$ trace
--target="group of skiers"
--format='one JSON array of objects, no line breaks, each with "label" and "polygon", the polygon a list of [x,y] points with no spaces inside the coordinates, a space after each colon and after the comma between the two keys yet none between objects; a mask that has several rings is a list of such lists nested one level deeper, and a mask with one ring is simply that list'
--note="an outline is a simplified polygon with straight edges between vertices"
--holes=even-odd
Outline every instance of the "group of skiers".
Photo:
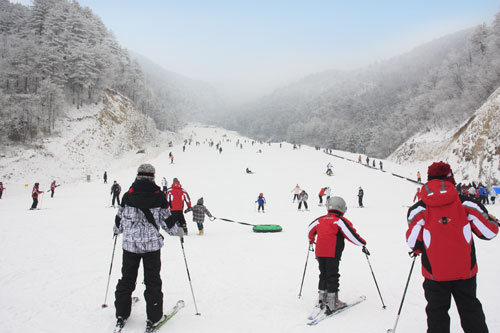
[{"label": "group of skiers", "polygon": [[456,189],[461,195],[470,197],[471,198],[477,200],[484,205],[485,204],[490,204],[490,198],[491,200],[491,204],[495,204],[496,197],[496,193],[493,189],[489,189],[481,183],[477,184],[474,182],[467,184],[462,184],[460,183],[456,185]]},{"label": "group of skiers", "polygon": [[[45,192],[41,190],[40,189],[40,183],[36,182],[33,187],[31,192],[31,196],[33,201],[30,210],[34,210],[37,209],[39,201],[39,196]],[[51,198],[55,197],[54,196],[55,191],[56,187],[61,186],[58,184],[56,184],[56,180],[53,180],[50,185],[49,191],[51,192]]]},{"label": "group of skiers", "polygon": [[[476,282],[477,266],[473,237],[473,233],[481,239],[490,240],[498,234],[499,222],[493,215],[489,214],[484,205],[469,196],[461,196],[456,188],[453,173],[449,164],[442,162],[435,162],[428,167],[428,182],[423,185],[418,202],[408,209],[407,218],[409,227],[405,237],[414,257],[422,254],[422,269],[424,294],[427,301],[426,311],[428,332],[433,333],[450,332],[450,319],[448,312],[452,296],[455,301],[463,330],[468,333],[484,333],[488,331],[482,306],[476,295]],[[366,247],[366,242],[356,231],[351,222],[344,217],[347,208],[344,200],[340,197],[331,197],[326,203],[328,213],[309,224],[308,235],[311,251],[315,251],[320,273],[318,287],[319,296],[315,311],[316,315],[322,312],[328,315],[347,305],[339,299],[339,266],[344,246],[344,239],[362,247],[365,254],[370,255]]]},{"label": "group of skiers", "polygon": [[183,237],[188,231],[183,213],[184,202],[188,206],[184,213],[193,211],[193,220],[197,223],[199,235],[203,235],[203,228],[204,216],[208,215],[211,219],[215,219],[204,205],[203,198],[200,198],[195,206],[191,206],[191,202],[188,194],[182,187],[178,179],[174,178],[171,186],[165,194],[155,183],[155,168],[150,164],[142,164],[138,167],[136,179],[127,192],[123,195],[121,204],[116,215],[113,228],[115,237],[119,234],[123,234],[123,243],[122,277],[118,282],[115,293],[115,303],[117,323],[117,327],[123,327],[130,315],[132,303],[132,293],[135,289],[139,266],[141,259],[144,267],[144,277],[147,320],[147,331],[153,332],[160,323],[166,320],[163,310],[163,303],[162,282],[160,274],[161,266],[161,256],[160,251],[163,245],[163,237],[159,232],[160,227],[170,235],[178,235],[183,243]]}]

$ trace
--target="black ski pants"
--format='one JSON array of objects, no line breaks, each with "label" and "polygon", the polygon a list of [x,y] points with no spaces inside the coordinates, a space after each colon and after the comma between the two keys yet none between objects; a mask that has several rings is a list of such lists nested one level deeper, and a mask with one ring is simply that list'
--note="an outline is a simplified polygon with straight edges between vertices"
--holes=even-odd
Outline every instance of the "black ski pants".
[{"label": "black ski pants", "polygon": [[308,209],[308,206],[306,201],[299,201],[298,209],[300,210],[301,209],[302,203],[303,203],[306,210]]},{"label": "black ski pants", "polygon": [[182,210],[177,210],[179,211],[171,211],[171,215],[168,217],[166,221],[167,225],[173,225],[174,223],[178,226],[183,228],[185,234],[189,233],[188,232],[186,221]]},{"label": "black ski pants", "polygon": [[363,196],[359,196],[358,194],[358,201],[359,207],[363,207]]},{"label": "black ski pants", "polygon": [[35,209],[37,207],[38,203],[38,199],[37,197],[33,197],[33,202],[31,208],[31,209]]},{"label": "black ski pants", "polygon": [[115,193],[111,194],[113,195],[112,198],[112,206],[116,205],[115,204],[115,199],[117,202],[118,207],[120,204],[120,200],[119,198],[120,192]]},{"label": "black ski pants", "polygon": [[427,301],[426,311],[427,315],[428,333],[450,333],[450,319],[448,312],[451,302],[451,296],[453,296],[460,317],[461,325],[465,333],[487,333],[488,331],[481,303],[476,296],[476,287],[477,289],[476,276],[470,279],[450,281],[436,281],[425,279],[423,285],[425,297]]},{"label": "black ski pants", "polygon": [[319,279],[318,290],[325,290],[329,293],[334,293],[338,292],[339,288],[339,280],[340,276],[339,271],[339,267],[340,259],[336,258],[328,257],[317,257],[320,272]]},{"label": "black ski pants", "polygon": [[153,322],[160,320],[163,314],[163,304],[162,281],[160,276],[161,264],[161,255],[160,250],[142,254],[137,254],[123,250],[122,273],[122,277],[118,282],[115,293],[115,299],[116,317],[120,316],[124,318],[129,318],[131,311],[132,293],[135,289],[138,272],[141,259],[142,259],[144,271],[144,283],[146,288],[144,292],[146,307],[147,319]]}]

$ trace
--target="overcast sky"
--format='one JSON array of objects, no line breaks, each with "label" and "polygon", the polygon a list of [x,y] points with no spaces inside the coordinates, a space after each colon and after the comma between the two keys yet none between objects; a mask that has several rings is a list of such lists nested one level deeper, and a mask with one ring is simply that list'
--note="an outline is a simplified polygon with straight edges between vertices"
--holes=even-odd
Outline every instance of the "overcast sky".
[{"label": "overcast sky", "polygon": [[[89,7],[115,35],[119,42],[125,47],[143,55],[167,69],[192,78],[208,82],[237,98],[248,98],[270,92],[275,88],[311,73],[331,69],[350,69],[359,67],[406,52],[423,43],[456,31],[483,23],[490,24],[500,7],[500,0],[266,0],[140,0],[78,0],[81,5]],[[19,0],[18,2],[29,4],[30,0]]]}]

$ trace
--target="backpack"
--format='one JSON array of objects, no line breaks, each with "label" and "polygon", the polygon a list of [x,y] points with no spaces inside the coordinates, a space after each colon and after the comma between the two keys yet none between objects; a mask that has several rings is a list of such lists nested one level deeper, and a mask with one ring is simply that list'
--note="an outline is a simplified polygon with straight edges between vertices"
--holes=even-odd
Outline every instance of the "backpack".
[{"label": "backpack", "polygon": [[474,276],[476,269],[471,226],[467,217],[467,213],[454,186],[449,182],[436,179],[429,182],[422,187],[422,199],[426,205],[426,209],[424,213],[425,224],[422,231],[424,247],[422,262],[422,268],[424,276],[430,279],[438,281],[446,281],[464,279],[468,279]]}]

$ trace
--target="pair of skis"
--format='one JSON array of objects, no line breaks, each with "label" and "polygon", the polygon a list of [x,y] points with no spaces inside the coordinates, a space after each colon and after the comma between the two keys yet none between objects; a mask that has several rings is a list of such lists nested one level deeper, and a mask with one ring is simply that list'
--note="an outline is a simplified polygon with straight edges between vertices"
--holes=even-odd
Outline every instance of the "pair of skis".
[{"label": "pair of skis", "polygon": [[366,300],[366,296],[360,296],[359,298],[352,302],[348,303],[343,307],[336,310],[331,313],[327,314],[324,309],[319,308],[319,306],[315,307],[311,314],[308,318],[309,322],[308,321],[307,325],[312,326],[316,325],[322,321],[333,316],[338,314]]},{"label": "pair of skis", "polygon": [[[157,331],[173,317],[179,310],[183,308],[185,304],[183,300],[180,300],[176,302],[176,304],[165,314],[164,314],[162,319],[153,326],[149,327],[146,328],[145,333],[152,333]],[[114,333],[120,333],[124,327],[126,323],[126,318],[125,320],[117,323],[114,329]],[[137,297],[132,297],[132,305],[136,304],[139,300],[139,298]]]}]

